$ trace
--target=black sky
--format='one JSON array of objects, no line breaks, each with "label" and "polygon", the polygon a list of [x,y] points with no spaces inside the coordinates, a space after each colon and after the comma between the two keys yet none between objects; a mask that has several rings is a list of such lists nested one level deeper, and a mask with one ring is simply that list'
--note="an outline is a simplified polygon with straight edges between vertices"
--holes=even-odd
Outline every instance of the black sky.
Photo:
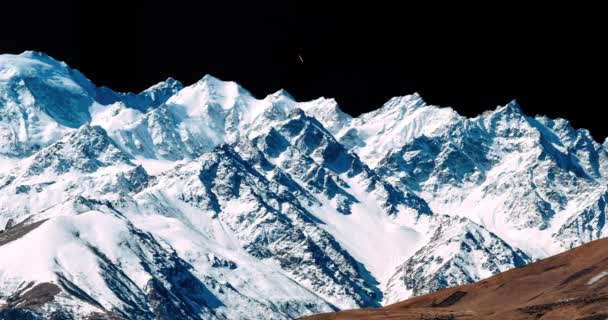
[{"label": "black sky", "polygon": [[483,7],[462,8],[467,14],[447,8],[382,7],[366,7],[315,5],[294,1],[263,6],[233,2],[204,3],[171,1],[134,3],[99,1],[93,5],[76,2],[33,3],[5,6],[0,25],[0,53],[16,53],[29,49],[42,51],[80,70],[98,85],[106,85],[121,91],[139,91],[171,75],[188,85],[208,73],[223,79],[236,81],[260,98],[283,87],[300,100],[323,96],[336,98],[344,111],[354,115],[375,109],[391,97],[417,91],[430,103],[453,107],[462,114],[472,116],[516,98],[526,113],[568,118],[576,128],[587,127],[600,142],[608,135],[608,128],[603,112],[606,108],[606,77],[608,52],[605,47],[607,26],[598,9],[575,10],[571,8],[492,8],[482,14]]}]

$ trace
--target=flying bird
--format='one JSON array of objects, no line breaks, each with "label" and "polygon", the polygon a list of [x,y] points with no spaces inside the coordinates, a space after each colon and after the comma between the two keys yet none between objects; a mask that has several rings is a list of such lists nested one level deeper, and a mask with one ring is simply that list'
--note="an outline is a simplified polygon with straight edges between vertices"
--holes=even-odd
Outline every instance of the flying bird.
[{"label": "flying bird", "polygon": [[304,61],[301,55],[299,53],[298,56],[301,62],[304,63]]}]

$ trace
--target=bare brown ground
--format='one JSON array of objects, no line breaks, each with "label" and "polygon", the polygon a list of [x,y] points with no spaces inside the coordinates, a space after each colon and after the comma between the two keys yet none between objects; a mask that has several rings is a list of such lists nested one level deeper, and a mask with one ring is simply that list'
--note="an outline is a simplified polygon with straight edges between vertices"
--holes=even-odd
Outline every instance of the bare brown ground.
[{"label": "bare brown ground", "polygon": [[[309,320],[358,319],[412,319],[421,320],[482,319],[513,320],[536,319],[601,320],[608,319],[608,239],[601,239],[552,257],[502,273],[477,283],[446,289],[430,294],[409,299],[405,301],[377,309],[367,309],[349,310],[336,313],[322,314],[304,318]],[[605,271],[607,275],[592,284],[590,280]]]}]

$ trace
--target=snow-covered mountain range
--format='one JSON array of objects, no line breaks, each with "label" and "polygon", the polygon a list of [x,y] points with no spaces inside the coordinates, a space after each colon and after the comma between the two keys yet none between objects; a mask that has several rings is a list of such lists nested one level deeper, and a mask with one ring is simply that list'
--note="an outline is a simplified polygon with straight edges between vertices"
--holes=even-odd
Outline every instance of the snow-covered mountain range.
[{"label": "snow-covered mountain range", "polygon": [[462,116],[452,109],[428,105],[417,94],[393,98],[375,111],[354,117],[342,112],[333,98],[299,102],[282,90],[259,100],[236,83],[222,81],[208,75],[188,87],[170,78],[138,94],[117,92],[94,84],[78,71],[39,52],[26,52],[19,55],[0,55],[0,319],[73,319],[283,319],[347,308],[380,306],[450,286],[472,282],[605,236],[608,195],[608,150],[585,130],[574,130],[566,120],[525,115],[515,101],[471,119]]}]

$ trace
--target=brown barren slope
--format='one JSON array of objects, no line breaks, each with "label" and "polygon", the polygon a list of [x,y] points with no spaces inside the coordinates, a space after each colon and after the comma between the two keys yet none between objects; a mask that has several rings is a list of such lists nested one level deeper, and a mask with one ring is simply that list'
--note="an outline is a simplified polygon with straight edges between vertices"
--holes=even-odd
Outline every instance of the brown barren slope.
[{"label": "brown barren slope", "polygon": [[552,257],[502,273],[477,283],[447,289],[414,298],[378,309],[368,309],[350,310],[334,313],[315,315],[304,319],[420,319],[436,320],[461,319],[531,319],[608,320],[608,239],[601,239]]}]

